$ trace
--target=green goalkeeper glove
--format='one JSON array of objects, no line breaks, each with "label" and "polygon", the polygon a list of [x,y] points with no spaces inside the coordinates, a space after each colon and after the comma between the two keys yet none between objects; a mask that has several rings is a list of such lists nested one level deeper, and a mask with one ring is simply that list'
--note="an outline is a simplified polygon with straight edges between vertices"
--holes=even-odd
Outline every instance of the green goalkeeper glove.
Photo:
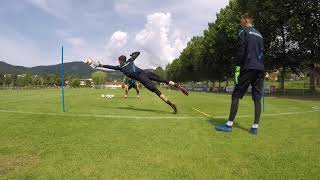
[{"label": "green goalkeeper glove", "polygon": [[239,80],[240,72],[240,66],[236,66],[234,78],[235,82],[235,84],[238,84]]}]

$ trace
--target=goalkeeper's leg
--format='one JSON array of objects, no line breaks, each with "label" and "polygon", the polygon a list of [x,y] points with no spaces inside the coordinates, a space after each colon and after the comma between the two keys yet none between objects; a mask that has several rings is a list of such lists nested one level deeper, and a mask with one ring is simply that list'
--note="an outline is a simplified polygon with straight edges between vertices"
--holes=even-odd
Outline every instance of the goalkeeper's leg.
[{"label": "goalkeeper's leg", "polygon": [[255,117],[254,122],[251,128],[250,127],[250,132],[253,134],[257,134],[258,130],[259,123],[261,114],[261,101],[263,93],[263,88],[264,72],[262,71],[254,71],[254,75],[255,74],[251,85],[252,87],[252,99],[254,102]]},{"label": "goalkeeper's leg", "polygon": [[158,82],[164,83],[179,89],[180,90],[186,95],[188,95],[188,91],[183,87],[179,85],[179,84],[172,81],[167,80],[150,71],[144,71],[144,72],[148,77],[150,80]]},{"label": "goalkeeper's leg", "polygon": [[128,92],[129,90],[128,85],[125,85],[125,98],[129,97],[128,96]]},{"label": "goalkeeper's leg", "polygon": [[227,125],[232,127],[233,125],[233,123],[238,111],[239,101],[239,99],[242,99],[251,83],[251,76],[249,71],[243,71],[240,75],[239,82],[240,83],[236,84],[234,91],[233,91],[231,104],[229,117],[227,123]]},{"label": "goalkeeper's leg", "polygon": [[250,75],[249,77],[248,71],[243,71],[240,75],[239,82],[240,83],[236,84],[234,91],[233,91],[231,104],[229,117],[226,123],[221,125],[215,126],[215,129],[219,131],[230,132],[232,131],[232,127],[236,116],[238,111],[239,104],[239,100],[244,96],[251,82],[250,79]]},{"label": "goalkeeper's leg", "polygon": [[174,113],[177,113],[177,108],[175,104],[171,101],[163,94],[160,91],[145,74],[141,73],[139,76],[139,79],[136,80],[138,80],[149,90],[152,92],[153,92],[159,96],[161,100],[162,100],[170,106],[171,106],[171,107],[174,111]]},{"label": "goalkeeper's leg", "polygon": [[139,98],[140,98],[139,92],[140,94],[139,87],[137,85],[133,87],[136,91],[138,99]]}]

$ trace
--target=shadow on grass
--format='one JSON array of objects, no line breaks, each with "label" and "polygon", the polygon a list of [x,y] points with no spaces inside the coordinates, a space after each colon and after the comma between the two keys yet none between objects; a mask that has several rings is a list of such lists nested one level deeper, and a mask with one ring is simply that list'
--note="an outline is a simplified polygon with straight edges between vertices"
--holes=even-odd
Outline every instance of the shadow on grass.
[{"label": "shadow on grass", "polygon": [[150,112],[160,113],[164,114],[162,113],[169,114],[174,114],[169,111],[164,111],[155,109],[139,108],[129,105],[128,107],[108,107],[106,108],[114,109],[129,110],[137,111]]},{"label": "shadow on grass", "polygon": [[[226,123],[226,119],[218,118],[209,118],[207,121],[213,126],[221,125]],[[240,123],[235,122],[233,126],[235,128],[237,128],[247,132],[249,132],[249,128],[244,127],[239,124]]]}]

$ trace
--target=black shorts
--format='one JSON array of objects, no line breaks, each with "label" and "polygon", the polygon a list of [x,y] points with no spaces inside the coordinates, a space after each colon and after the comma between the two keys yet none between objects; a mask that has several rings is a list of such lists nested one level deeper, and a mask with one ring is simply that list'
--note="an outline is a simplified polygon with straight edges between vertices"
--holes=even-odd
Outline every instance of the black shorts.
[{"label": "black shorts", "polygon": [[153,92],[159,96],[161,95],[161,92],[160,91],[152,81],[153,79],[153,78],[148,76],[151,76],[147,73],[143,71],[139,73],[135,78],[137,80],[142,84],[149,90]]},{"label": "black shorts", "polygon": [[247,90],[250,85],[252,86],[252,100],[261,99],[262,95],[263,82],[264,78],[264,72],[259,70],[244,70],[240,72],[240,74],[239,81],[234,90],[232,96],[233,97],[241,98],[242,99],[245,94]]},{"label": "black shorts", "polygon": [[130,90],[132,88],[137,89],[137,85],[135,84],[128,84],[128,90]]}]

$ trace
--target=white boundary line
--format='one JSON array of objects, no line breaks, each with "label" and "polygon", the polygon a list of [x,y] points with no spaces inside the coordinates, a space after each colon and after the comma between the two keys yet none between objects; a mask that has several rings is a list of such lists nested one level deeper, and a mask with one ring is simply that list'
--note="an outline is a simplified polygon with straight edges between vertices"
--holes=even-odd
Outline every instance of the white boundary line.
[{"label": "white boundary line", "polygon": [[[295,112],[287,112],[281,113],[265,114],[261,114],[262,117],[275,116],[291,115],[304,114],[318,112],[320,112],[320,110],[311,110],[311,111]],[[238,116],[236,117],[242,118],[253,117],[253,114],[252,116],[244,115],[242,116]]]},{"label": "white boundary line", "polygon": [[[299,112],[285,112],[281,113],[265,114],[261,114],[262,117],[267,116],[265,117],[270,116],[274,116],[289,115],[304,114],[309,113],[320,112],[320,109],[314,109],[313,107],[314,110]],[[203,112],[197,109],[192,107],[192,109],[201,114],[207,116],[205,117],[214,118],[227,118],[227,116],[210,116],[210,115]],[[238,118],[244,118],[253,117],[253,115],[244,115],[240,116],[235,116]]]},{"label": "white boundary line", "polygon": [[189,117],[185,116],[179,117],[171,116],[173,117],[168,116],[160,117],[152,116],[154,117],[138,116],[124,116],[108,115],[104,115],[86,114],[77,114],[59,113],[48,113],[34,112],[20,111],[16,111],[0,110],[0,113],[12,113],[23,114],[40,115],[57,116],[76,117],[88,117],[107,118],[114,118],[139,119],[190,119],[203,118],[201,117]]},{"label": "white boundary line", "polygon": [[[88,117],[107,118],[112,118],[139,119],[195,119],[204,118],[195,116],[194,117],[188,116],[177,117],[171,116],[173,117],[167,116],[162,116],[158,117],[154,116],[150,117],[142,116],[123,116],[109,115],[105,115],[85,114],[78,114],[58,113],[48,113],[34,112],[20,111],[16,111],[0,110],[0,113],[13,113],[22,114],[41,115],[53,116],[78,117]],[[307,111],[301,112],[287,112],[281,113],[267,114],[263,114],[260,116],[276,116],[289,115],[304,114],[309,113],[320,112],[320,108],[316,110]],[[227,118],[227,116],[211,116],[208,114],[202,112],[194,108],[191,108],[197,112],[210,118]],[[243,115],[241,116],[237,116],[237,118],[244,118],[253,117],[253,115]]]},{"label": "white boundary line", "polygon": [[312,109],[319,110],[320,110],[320,107],[319,106],[315,106],[313,107],[312,108]]}]

